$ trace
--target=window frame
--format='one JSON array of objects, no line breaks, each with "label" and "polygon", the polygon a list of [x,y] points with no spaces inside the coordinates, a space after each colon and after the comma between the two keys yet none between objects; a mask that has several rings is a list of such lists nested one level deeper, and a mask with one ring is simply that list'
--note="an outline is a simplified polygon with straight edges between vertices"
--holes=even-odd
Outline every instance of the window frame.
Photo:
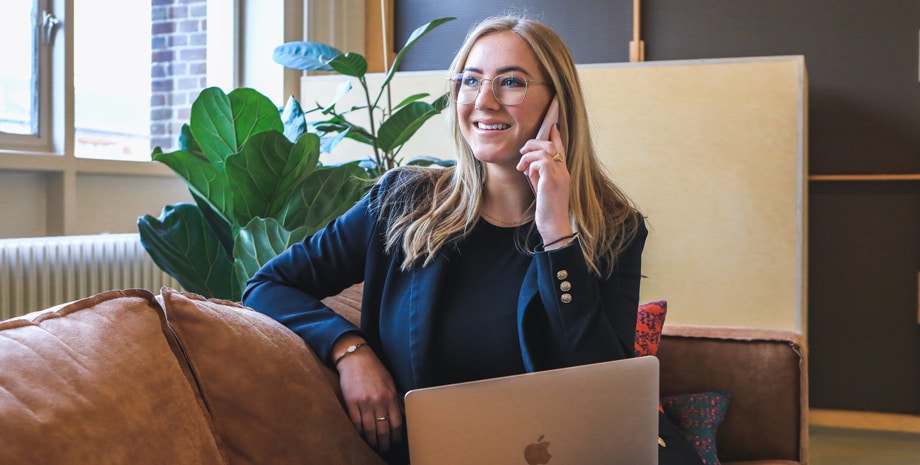
[{"label": "window frame", "polygon": [[33,17],[32,40],[36,45],[37,55],[34,63],[36,78],[37,108],[36,134],[20,134],[8,133],[0,131],[0,148],[16,151],[52,152],[53,146],[52,98],[53,92],[52,80],[55,75],[54,53],[60,26],[55,27],[51,32],[50,41],[46,44],[42,39],[42,15],[46,12],[53,14],[59,20],[51,0],[33,0]]}]

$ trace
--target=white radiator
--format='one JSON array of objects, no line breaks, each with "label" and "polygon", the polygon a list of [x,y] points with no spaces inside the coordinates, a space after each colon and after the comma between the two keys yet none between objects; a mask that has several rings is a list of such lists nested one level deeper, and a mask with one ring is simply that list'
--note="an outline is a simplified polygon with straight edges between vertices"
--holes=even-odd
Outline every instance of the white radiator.
[{"label": "white radiator", "polygon": [[49,237],[14,239],[0,239],[0,320],[6,319],[114,289],[145,288],[157,294],[162,286],[179,288],[178,282],[156,266],[141,244],[138,234],[103,234],[99,235]]}]

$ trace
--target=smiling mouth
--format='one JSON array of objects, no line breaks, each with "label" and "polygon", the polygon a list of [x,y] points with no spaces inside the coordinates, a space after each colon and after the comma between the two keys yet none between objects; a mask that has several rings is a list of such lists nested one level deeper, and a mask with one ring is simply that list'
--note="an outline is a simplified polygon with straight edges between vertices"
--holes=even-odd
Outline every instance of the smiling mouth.
[{"label": "smiling mouth", "polygon": [[487,124],[479,122],[475,124],[478,129],[487,130],[504,130],[512,127],[508,124],[499,123],[493,124]]}]

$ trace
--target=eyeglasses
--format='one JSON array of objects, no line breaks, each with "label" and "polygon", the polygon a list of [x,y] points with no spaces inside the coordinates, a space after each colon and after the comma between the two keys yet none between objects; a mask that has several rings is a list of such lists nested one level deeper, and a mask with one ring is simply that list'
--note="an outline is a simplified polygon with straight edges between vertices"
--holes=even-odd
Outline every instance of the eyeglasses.
[{"label": "eyeglasses", "polygon": [[468,73],[454,75],[449,79],[451,86],[451,97],[459,104],[469,104],[475,101],[485,81],[491,81],[492,92],[497,101],[506,106],[520,105],[525,99],[529,84],[549,85],[545,82],[527,79],[513,73],[500,74],[490,79],[478,77]]}]

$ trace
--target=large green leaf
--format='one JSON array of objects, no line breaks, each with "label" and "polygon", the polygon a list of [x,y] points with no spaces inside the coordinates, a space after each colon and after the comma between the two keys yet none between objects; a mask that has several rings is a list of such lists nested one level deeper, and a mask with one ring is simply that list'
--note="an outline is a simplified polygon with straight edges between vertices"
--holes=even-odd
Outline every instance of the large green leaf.
[{"label": "large green leaf", "polygon": [[227,175],[233,186],[233,222],[240,225],[248,224],[251,219],[256,217],[275,218],[281,215],[296,187],[312,172],[316,170],[319,158],[319,138],[314,134],[305,134],[299,139],[297,144],[291,144],[281,133],[272,131],[257,134],[248,141],[239,154],[229,157],[227,161]]},{"label": "large green leaf", "polygon": [[165,207],[159,219],[146,214],[138,219],[138,227],[142,244],[158,266],[176,279],[185,290],[209,297],[236,301],[240,299],[241,290],[237,281],[233,279],[233,262],[211,230],[198,208],[191,203]]},{"label": "large green leaf", "polygon": [[443,111],[445,109],[449,106],[450,100],[450,95],[447,91],[431,103],[432,107],[439,112]]},{"label": "large green leaf", "polygon": [[384,81],[381,87],[381,91],[376,100],[379,102],[381,96],[385,89],[388,85],[397,71],[402,59],[415,43],[425,35],[437,27],[456,18],[452,17],[446,17],[437,19],[425,24],[414,30],[403,47],[397,54],[393,63],[387,73]]},{"label": "large green leaf", "polygon": [[312,70],[333,71],[329,65],[329,61],[342,53],[333,47],[322,43],[298,41],[285,43],[275,48],[272,57],[275,62],[287,67],[300,70]]},{"label": "large green leaf", "polygon": [[192,135],[188,124],[183,124],[181,127],[178,142],[179,149],[186,151],[202,159],[206,159],[206,157]]},{"label": "large green leaf", "polygon": [[224,220],[229,222],[230,214],[232,207],[232,190],[228,182],[221,163],[220,169],[215,165],[184,150],[165,153],[154,151],[153,160],[163,163],[185,180],[189,187],[195,194],[208,201],[216,212],[223,216]]},{"label": "large green leaf", "polygon": [[203,90],[192,105],[190,119],[190,132],[207,158],[221,171],[223,162],[226,157],[238,151],[232,111],[229,98],[220,88],[211,87]]},{"label": "large green leaf", "polygon": [[275,131],[283,133],[284,127],[278,108],[268,97],[251,88],[236,88],[228,95],[232,111],[238,149],[242,147],[251,136],[266,131]]},{"label": "large green leaf", "polygon": [[303,240],[306,236],[306,228],[302,227],[289,231],[284,229],[276,219],[253,218],[245,227],[240,230],[233,250],[235,274],[241,288],[245,287],[246,281],[253,276],[260,267],[295,243]]},{"label": "large green leaf", "polygon": [[378,146],[383,150],[387,152],[391,152],[396,148],[404,144],[429,119],[440,112],[431,105],[425,102],[416,101],[406,105],[381,124],[378,134]]},{"label": "large green leaf", "polygon": [[307,227],[307,234],[311,234],[345,212],[361,199],[369,185],[369,175],[356,161],[336,166],[321,169],[310,174],[301,184],[288,204],[281,220],[284,227],[290,229],[301,227]]},{"label": "large green leaf", "polygon": [[398,109],[412,102],[420,100],[429,96],[431,94],[425,93],[418,93],[408,97],[404,99],[398,104],[393,107],[394,109]]},{"label": "large green leaf", "polygon": [[189,125],[191,134],[206,157],[219,171],[223,171],[223,164],[227,157],[238,152],[247,139],[257,133],[270,130],[283,131],[283,124],[277,108],[267,97],[252,89],[244,88],[235,89],[228,95],[218,88],[212,86],[202,91],[192,106]]},{"label": "large green leaf", "polygon": [[190,192],[194,201],[216,237],[223,247],[228,256],[232,255],[234,241],[232,228],[228,221],[219,213],[214,210],[212,205],[208,200],[203,198],[190,189]]},{"label": "large green leaf", "polygon": [[363,78],[367,72],[368,65],[364,56],[356,53],[349,52],[347,53],[338,55],[333,59],[329,61],[329,66],[335,71],[341,74],[354,77]]}]

